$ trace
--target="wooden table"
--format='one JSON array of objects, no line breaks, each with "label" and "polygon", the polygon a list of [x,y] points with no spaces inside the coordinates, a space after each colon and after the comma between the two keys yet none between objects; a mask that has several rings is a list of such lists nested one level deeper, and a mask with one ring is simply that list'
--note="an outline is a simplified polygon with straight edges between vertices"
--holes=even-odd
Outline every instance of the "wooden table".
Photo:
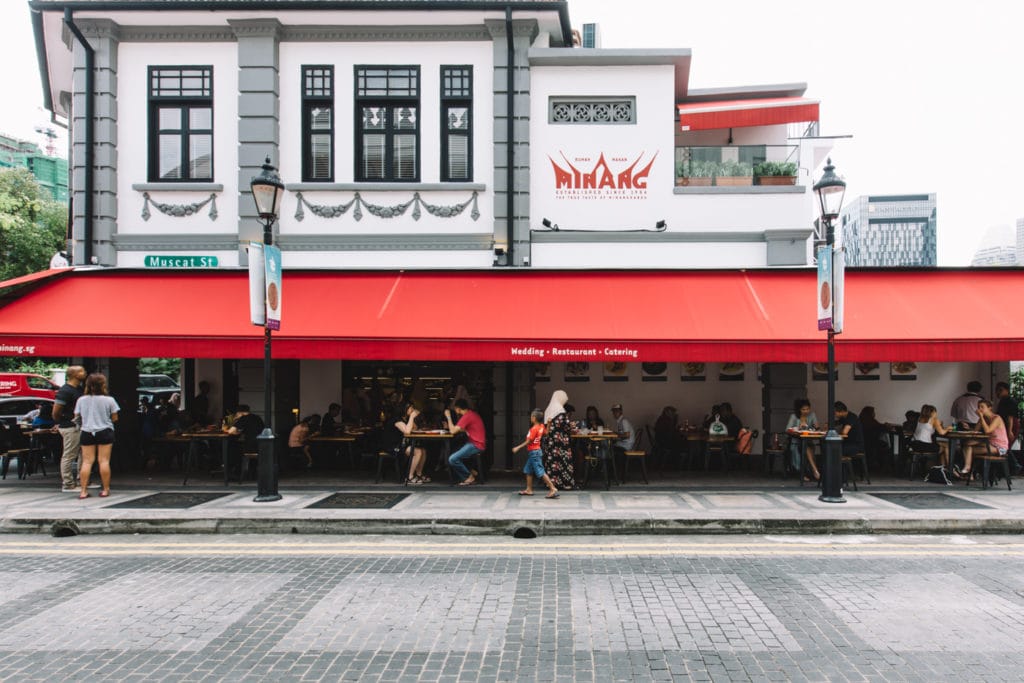
[{"label": "wooden table", "polygon": [[341,445],[345,446],[351,463],[354,468],[356,466],[353,445],[361,435],[346,433],[330,436],[316,436],[308,438],[306,442],[312,446],[320,444],[334,445],[336,454],[340,453]]},{"label": "wooden table", "polygon": [[448,466],[448,459],[451,453],[451,440],[455,436],[446,430],[424,430],[420,431],[414,431],[404,437],[410,441],[432,441],[441,443],[441,455],[434,471],[440,471]]},{"label": "wooden table", "polygon": [[[221,431],[200,431],[181,433],[180,438],[188,440],[189,446],[185,462],[185,474],[182,486],[186,485],[190,475],[191,463],[194,457],[198,461],[198,443],[203,442],[219,441],[221,445],[222,463],[224,482],[225,487],[229,485],[229,468],[228,464],[229,452],[229,442],[234,441],[239,442],[243,437],[239,434],[233,434]],[[239,483],[242,476],[240,468]]]},{"label": "wooden table", "polygon": [[590,478],[591,462],[608,461],[603,465],[605,477],[606,490],[610,490],[610,485],[613,479],[617,485],[619,482],[615,468],[614,455],[610,448],[605,448],[613,442],[621,440],[624,435],[611,431],[598,432],[594,429],[587,432],[577,432],[570,435],[571,440],[586,441],[588,452],[584,459],[586,465],[582,487],[585,488]]},{"label": "wooden table", "polygon": [[936,439],[945,439],[950,443],[949,452],[949,467],[951,472],[954,464],[956,452],[959,451],[962,455],[963,446],[964,442],[972,440],[988,440],[989,436],[983,432],[977,431],[947,431],[945,435],[935,434]]}]

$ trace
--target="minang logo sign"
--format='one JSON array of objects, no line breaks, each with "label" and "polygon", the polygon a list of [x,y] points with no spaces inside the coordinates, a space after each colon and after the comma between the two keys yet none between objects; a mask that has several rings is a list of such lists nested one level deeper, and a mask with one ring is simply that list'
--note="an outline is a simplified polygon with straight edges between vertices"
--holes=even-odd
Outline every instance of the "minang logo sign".
[{"label": "minang logo sign", "polygon": [[601,152],[596,161],[591,156],[576,156],[570,161],[563,152],[559,152],[565,166],[561,165],[549,156],[554,172],[556,198],[565,199],[645,199],[647,195],[648,177],[658,153],[641,166],[646,152],[642,152],[634,159],[622,156],[608,156]]}]

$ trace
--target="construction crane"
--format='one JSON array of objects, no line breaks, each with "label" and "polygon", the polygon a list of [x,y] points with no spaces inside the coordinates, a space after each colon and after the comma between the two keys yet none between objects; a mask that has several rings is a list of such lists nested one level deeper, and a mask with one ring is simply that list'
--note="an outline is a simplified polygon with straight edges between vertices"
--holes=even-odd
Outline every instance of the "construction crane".
[{"label": "construction crane", "polygon": [[35,126],[35,132],[42,135],[47,138],[45,149],[47,156],[55,156],[56,152],[56,147],[54,142],[57,137],[57,133],[54,128],[45,126]]}]

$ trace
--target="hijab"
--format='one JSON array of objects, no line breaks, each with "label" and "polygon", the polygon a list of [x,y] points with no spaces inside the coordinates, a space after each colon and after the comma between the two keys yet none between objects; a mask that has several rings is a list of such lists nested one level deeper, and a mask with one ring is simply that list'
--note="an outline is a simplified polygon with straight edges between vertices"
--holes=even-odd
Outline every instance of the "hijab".
[{"label": "hijab", "polygon": [[557,415],[565,413],[564,405],[568,402],[568,394],[563,390],[557,390],[553,392],[552,397],[544,413],[544,422],[549,423]]}]

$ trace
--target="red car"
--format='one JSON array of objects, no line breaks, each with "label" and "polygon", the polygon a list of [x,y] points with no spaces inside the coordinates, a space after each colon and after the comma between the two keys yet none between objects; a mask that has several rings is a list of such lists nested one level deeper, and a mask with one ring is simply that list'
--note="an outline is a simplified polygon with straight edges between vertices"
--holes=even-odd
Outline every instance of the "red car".
[{"label": "red car", "polygon": [[0,373],[0,396],[12,396],[35,397],[53,399],[58,387],[48,379],[40,375],[29,373]]}]

